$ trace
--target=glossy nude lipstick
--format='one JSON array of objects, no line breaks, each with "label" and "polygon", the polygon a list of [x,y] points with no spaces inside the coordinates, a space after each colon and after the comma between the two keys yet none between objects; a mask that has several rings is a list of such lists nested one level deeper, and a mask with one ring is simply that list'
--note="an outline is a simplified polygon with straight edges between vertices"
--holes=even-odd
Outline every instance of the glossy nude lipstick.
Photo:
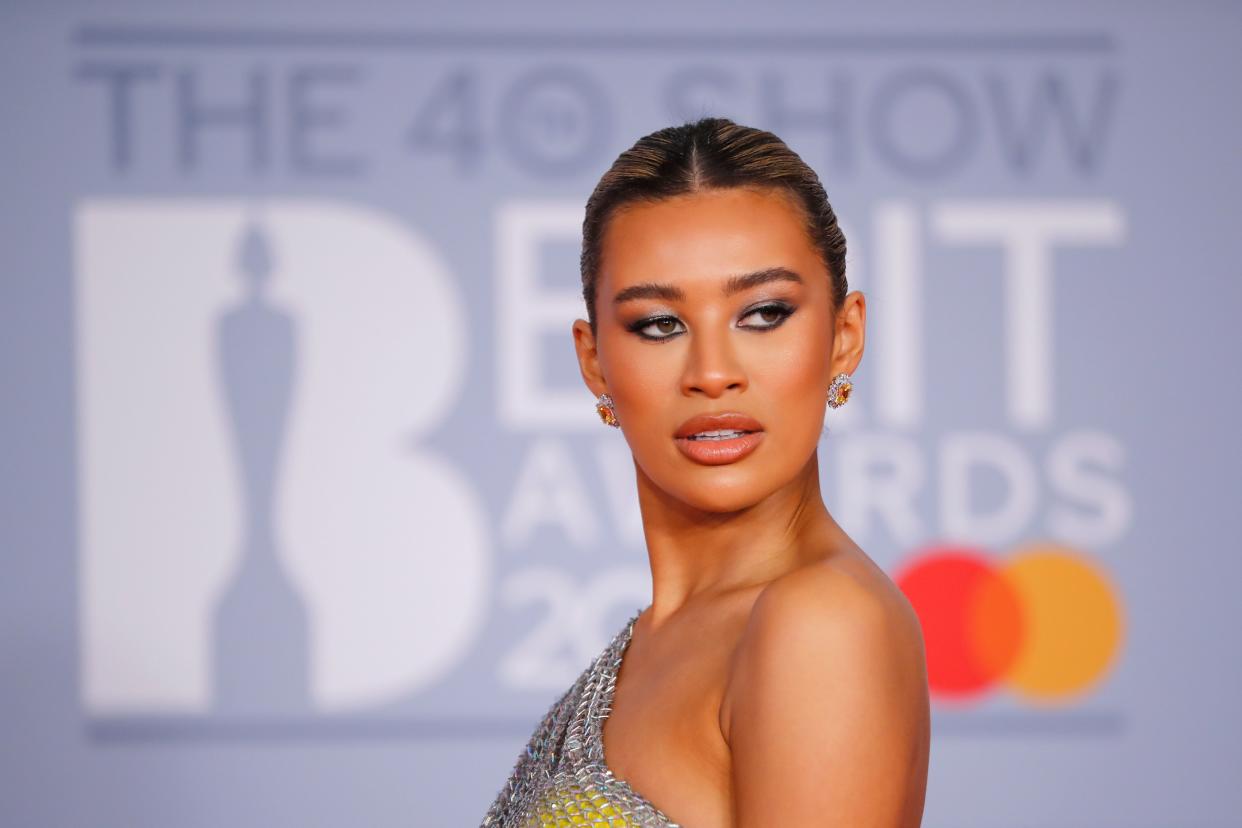
[{"label": "glossy nude lipstick", "polygon": [[738,412],[722,412],[711,414],[700,414],[688,420],[677,429],[674,436],[677,447],[690,460],[705,465],[721,465],[736,462],[754,451],[763,440],[764,432],[760,423],[753,418]]}]

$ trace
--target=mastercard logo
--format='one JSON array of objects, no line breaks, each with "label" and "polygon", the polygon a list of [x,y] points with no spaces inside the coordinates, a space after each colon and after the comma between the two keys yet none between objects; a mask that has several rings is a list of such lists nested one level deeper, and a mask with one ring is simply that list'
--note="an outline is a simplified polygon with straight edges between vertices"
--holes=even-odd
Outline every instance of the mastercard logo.
[{"label": "mastercard logo", "polygon": [[1067,546],[1035,542],[1018,548],[1003,560],[997,560],[984,549],[960,546],[937,546],[921,549],[893,578],[916,610],[923,628],[930,691],[939,697],[966,700],[1001,685],[1037,703],[1058,705],[1082,693],[1101,679],[1115,661],[1122,641],[1124,621],[1118,596],[1107,578],[1082,554]]}]

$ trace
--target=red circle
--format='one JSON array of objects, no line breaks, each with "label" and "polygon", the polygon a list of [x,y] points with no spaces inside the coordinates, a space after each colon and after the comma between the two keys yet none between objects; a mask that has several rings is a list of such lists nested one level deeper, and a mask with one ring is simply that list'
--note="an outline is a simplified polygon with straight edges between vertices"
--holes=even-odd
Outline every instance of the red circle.
[{"label": "red circle", "polygon": [[911,562],[893,578],[914,608],[922,624],[927,661],[929,689],[941,695],[962,698],[978,694],[1007,672],[1019,652],[1022,636],[1022,615],[1019,597],[1007,580],[992,567],[984,551],[968,547],[937,547],[920,550]]}]

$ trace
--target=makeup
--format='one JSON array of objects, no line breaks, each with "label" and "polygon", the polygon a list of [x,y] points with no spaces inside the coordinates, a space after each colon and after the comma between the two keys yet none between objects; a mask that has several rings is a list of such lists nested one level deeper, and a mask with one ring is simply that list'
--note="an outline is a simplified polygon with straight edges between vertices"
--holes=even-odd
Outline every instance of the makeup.
[{"label": "makeup", "polygon": [[704,465],[721,465],[736,462],[754,451],[763,440],[764,432],[762,425],[752,417],[739,412],[701,413],[684,422],[673,435],[679,449],[687,458]]}]

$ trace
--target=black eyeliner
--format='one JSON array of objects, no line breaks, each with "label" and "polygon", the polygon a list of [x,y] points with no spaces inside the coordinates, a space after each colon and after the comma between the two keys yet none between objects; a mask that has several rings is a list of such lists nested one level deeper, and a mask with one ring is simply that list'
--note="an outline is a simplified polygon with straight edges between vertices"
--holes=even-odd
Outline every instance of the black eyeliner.
[{"label": "black eyeliner", "polygon": [[796,311],[796,307],[780,300],[769,300],[757,305],[746,311],[742,314],[743,318],[759,311],[773,309],[781,312],[781,316],[777,321],[769,324],[756,327],[752,326],[744,326],[747,327],[753,327],[757,330],[769,330],[774,329],[782,325]]},{"label": "black eyeliner", "polygon": [[682,321],[674,316],[666,314],[661,314],[641,319],[627,325],[627,330],[634,333],[646,341],[661,342],[677,337],[678,333],[655,337],[641,333],[641,329],[661,320],[670,319],[678,322]]}]

